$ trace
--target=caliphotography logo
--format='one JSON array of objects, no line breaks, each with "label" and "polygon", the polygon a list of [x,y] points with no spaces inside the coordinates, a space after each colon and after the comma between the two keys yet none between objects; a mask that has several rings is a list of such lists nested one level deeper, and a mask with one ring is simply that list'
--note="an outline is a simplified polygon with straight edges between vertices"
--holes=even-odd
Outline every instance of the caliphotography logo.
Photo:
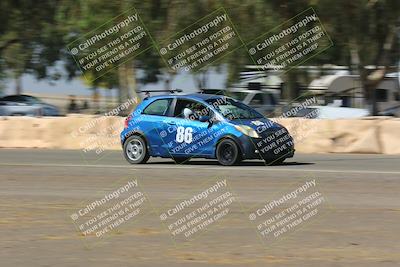
[{"label": "caliphotography logo", "polygon": [[264,34],[247,44],[248,51],[255,64],[259,65],[261,70],[273,70],[277,71],[281,70],[288,71],[293,67],[303,63],[309,59],[331,47],[333,43],[325,30],[313,8],[310,7],[272,30]]},{"label": "caliphotography logo", "polygon": [[232,209],[236,209],[238,204],[235,195],[230,188],[226,178],[209,178],[207,183],[203,183],[202,188],[196,192],[179,198],[179,201],[166,204],[163,211],[159,216],[160,221],[167,227],[173,241],[176,246],[195,243],[198,237],[204,235],[210,230],[214,229],[225,222],[232,220]]},{"label": "caliphotography logo", "polygon": [[70,216],[74,225],[84,239],[84,244],[90,248],[99,245],[99,241],[106,237],[115,237],[116,232],[122,232],[132,226],[132,224],[138,221],[151,211],[151,207],[149,205],[149,201],[145,194],[140,187],[137,179],[132,179],[125,184],[113,190],[106,192],[97,199],[91,200],[73,212]]},{"label": "caliphotography logo", "polygon": [[291,191],[275,196],[273,199],[268,201],[264,206],[256,208],[254,211],[249,214],[249,219],[255,226],[262,242],[266,245],[271,245],[274,241],[286,238],[287,236],[315,220],[328,212],[331,207],[327,204],[327,200],[319,188],[318,183],[316,179],[311,179],[298,186]]},{"label": "caliphotography logo", "polygon": [[152,46],[147,44],[150,39],[144,25],[140,19],[139,15],[135,9],[131,9],[108,21],[102,25],[74,41],[68,45],[68,49],[81,70],[84,77],[90,82],[94,81],[116,67],[120,65],[128,60],[133,58]]},{"label": "caliphotography logo", "polygon": [[242,46],[242,44],[227,14],[223,8],[219,8],[213,12],[177,33],[177,34],[163,41],[158,44],[160,54],[168,66],[174,71],[197,71],[212,63],[220,58]]},{"label": "caliphotography logo", "polygon": [[99,116],[95,116],[86,120],[86,122],[73,129],[70,135],[75,142],[78,142],[82,157],[86,162],[91,163],[98,161],[107,154],[107,151],[114,150],[120,147],[120,133],[123,128],[123,122],[124,118],[119,116],[123,114],[129,113],[135,108],[138,103],[138,98],[132,98]]}]

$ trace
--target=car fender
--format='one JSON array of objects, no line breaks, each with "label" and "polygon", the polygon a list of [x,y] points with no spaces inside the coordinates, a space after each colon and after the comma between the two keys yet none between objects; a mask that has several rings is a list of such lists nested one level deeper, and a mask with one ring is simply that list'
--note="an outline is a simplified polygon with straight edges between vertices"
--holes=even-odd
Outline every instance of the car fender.
[{"label": "car fender", "polygon": [[149,143],[143,131],[142,131],[138,129],[134,129],[134,130],[129,131],[125,133],[124,131],[122,135],[124,136],[123,141],[121,145],[124,146],[125,141],[130,137],[134,135],[137,135],[141,137],[145,141],[146,145],[147,148],[150,153],[150,149]]},{"label": "car fender", "polygon": [[216,158],[216,149],[218,145],[222,140],[226,139],[230,139],[234,141],[238,147],[241,155],[243,156],[244,149],[242,143],[239,138],[234,135],[230,133],[223,136],[221,136],[215,144],[214,155]]}]

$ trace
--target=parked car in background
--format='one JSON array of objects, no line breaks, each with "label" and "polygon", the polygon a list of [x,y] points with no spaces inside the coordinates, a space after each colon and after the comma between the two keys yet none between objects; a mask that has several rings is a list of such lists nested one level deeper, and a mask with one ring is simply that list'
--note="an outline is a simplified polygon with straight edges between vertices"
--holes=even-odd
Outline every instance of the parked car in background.
[{"label": "parked car in background", "polygon": [[240,91],[233,91],[232,96],[237,99],[242,101],[245,104],[251,107],[262,114],[272,116],[279,103],[279,92],[273,92],[277,90],[270,90],[266,89],[262,90],[248,90],[244,89]]},{"label": "parked car in background", "polygon": [[199,91],[204,94],[208,94],[223,95],[228,96],[240,101],[256,110],[261,114],[271,116],[279,105],[280,99],[280,92],[278,89],[274,89],[268,88],[264,85],[260,83],[256,82],[250,82],[244,85],[233,87],[228,90],[224,89],[203,89]]},{"label": "parked car in background", "polygon": [[55,106],[44,102],[38,98],[33,96],[27,95],[11,95],[0,98],[0,116],[59,116],[61,111]]}]

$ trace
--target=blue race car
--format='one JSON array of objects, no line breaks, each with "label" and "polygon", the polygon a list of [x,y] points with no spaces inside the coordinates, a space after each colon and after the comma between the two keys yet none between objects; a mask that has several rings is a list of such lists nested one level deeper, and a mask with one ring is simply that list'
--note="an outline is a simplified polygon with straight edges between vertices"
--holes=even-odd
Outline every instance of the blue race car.
[{"label": "blue race car", "polygon": [[200,94],[191,94],[189,95],[168,95],[145,98],[126,119],[124,129],[120,135],[125,158],[131,164],[146,163],[150,156],[154,157],[171,158],[177,163],[181,163],[193,158],[200,158],[217,159],[221,165],[234,165],[245,159],[263,159],[269,164],[281,163],[287,158],[294,157],[294,142],[287,129],[279,124],[268,119],[253,109],[237,100],[220,95]]}]

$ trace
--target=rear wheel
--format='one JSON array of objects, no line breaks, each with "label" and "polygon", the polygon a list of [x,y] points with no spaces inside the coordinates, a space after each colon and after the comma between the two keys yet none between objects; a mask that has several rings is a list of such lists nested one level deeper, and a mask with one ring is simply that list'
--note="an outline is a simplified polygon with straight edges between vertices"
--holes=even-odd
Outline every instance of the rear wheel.
[{"label": "rear wheel", "polygon": [[218,160],[221,165],[229,166],[237,164],[241,161],[240,151],[237,145],[233,140],[229,139],[223,139],[218,145],[216,151],[216,155]]},{"label": "rear wheel", "polygon": [[145,142],[143,138],[139,136],[135,135],[133,135],[126,140],[124,144],[124,155],[127,161],[132,164],[139,164],[146,163],[148,160],[150,156]]}]

